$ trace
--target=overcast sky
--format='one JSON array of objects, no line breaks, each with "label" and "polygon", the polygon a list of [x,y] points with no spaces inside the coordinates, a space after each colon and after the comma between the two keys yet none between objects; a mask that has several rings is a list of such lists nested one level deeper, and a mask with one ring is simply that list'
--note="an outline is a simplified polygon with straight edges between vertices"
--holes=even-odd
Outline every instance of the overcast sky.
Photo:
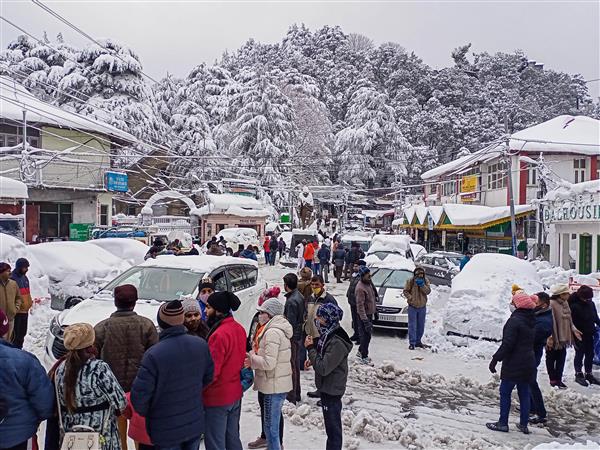
[{"label": "overcast sky", "polygon": [[[348,2],[300,1],[259,2],[251,1],[224,2],[84,1],[45,2],[62,15],[94,37],[111,37],[131,46],[140,56],[145,72],[158,79],[168,72],[184,77],[192,67],[201,62],[213,63],[226,50],[235,50],[251,37],[259,41],[271,43],[281,40],[292,23],[305,23],[311,30],[326,25],[340,25],[344,31],[364,34],[378,43],[393,41],[416,53],[428,64],[438,68],[451,64],[450,52],[457,46],[470,42],[474,52],[524,50],[529,58],[544,63],[546,67],[572,73],[581,73],[586,80],[600,78],[600,14],[599,1],[528,2],[522,1],[433,2],[377,1]],[[1,14],[37,37],[45,30],[51,38],[60,31],[70,43],[81,44],[86,40],[29,1],[0,0]],[[2,48],[20,32],[1,21]],[[599,97],[600,81],[587,84],[593,96]]]}]

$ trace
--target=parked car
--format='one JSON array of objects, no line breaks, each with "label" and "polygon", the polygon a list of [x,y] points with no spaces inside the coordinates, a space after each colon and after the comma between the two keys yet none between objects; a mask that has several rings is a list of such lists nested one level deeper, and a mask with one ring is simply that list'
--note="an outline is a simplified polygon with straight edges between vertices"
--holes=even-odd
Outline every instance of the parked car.
[{"label": "parked car", "polygon": [[370,265],[373,282],[378,291],[378,296],[374,321],[374,327],[402,330],[408,330],[408,305],[403,293],[403,290],[407,280],[412,277],[414,268],[413,262],[399,256],[395,256],[378,264],[376,263]]},{"label": "parked car", "polygon": [[240,244],[246,248],[249,245],[261,247],[256,229],[239,227],[240,228],[226,228],[220,231],[216,236],[218,241],[222,236],[227,242],[227,247],[233,250],[233,252],[237,251]]},{"label": "parked car", "polygon": [[125,284],[133,284],[138,290],[138,300],[135,310],[138,314],[148,318],[157,324],[156,317],[160,303],[185,298],[197,298],[199,281],[207,274],[212,278],[218,291],[232,291],[241,299],[241,306],[233,315],[247,330],[254,315],[259,295],[266,288],[266,284],[259,275],[257,263],[251,260],[222,256],[191,256],[181,257],[166,255],[150,259],[139,265],[132,267],[113,280],[91,297],[60,313],[52,319],[47,337],[44,359],[46,363],[52,364],[65,353],[63,334],[65,327],[73,323],[84,322],[94,325],[107,318],[114,312],[113,291],[115,287]]},{"label": "parked car", "polygon": [[412,243],[412,238],[407,235],[384,235],[380,234],[373,237],[367,252],[366,251],[367,256],[374,255],[381,260],[385,259],[390,255],[399,255],[408,259],[414,259],[414,257],[412,249],[415,244]]},{"label": "parked car", "polygon": [[366,253],[371,246],[373,233],[369,232],[362,232],[356,231],[352,233],[346,234],[341,237],[341,241],[347,250],[350,248],[353,242],[359,245],[364,252]]},{"label": "parked car", "polygon": [[138,240],[129,238],[101,238],[88,241],[88,243],[102,248],[117,257],[126,261],[132,265],[143,263],[145,256],[149,249],[149,246]]},{"label": "parked car", "polygon": [[426,275],[432,284],[439,285],[446,285],[450,286],[454,277],[460,272],[459,265],[463,256],[459,253],[447,252],[434,252],[420,255],[415,262],[424,268]]}]

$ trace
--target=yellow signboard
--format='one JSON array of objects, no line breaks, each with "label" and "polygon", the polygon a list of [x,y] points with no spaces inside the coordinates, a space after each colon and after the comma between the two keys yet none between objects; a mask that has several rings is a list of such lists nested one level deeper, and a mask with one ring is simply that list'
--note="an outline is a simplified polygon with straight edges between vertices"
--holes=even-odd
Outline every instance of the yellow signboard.
[{"label": "yellow signboard", "polygon": [[477,188],[477,179],[478,179],[477,175],[468,175],[470,176],[466,176],[462,177],[461,181],[460,190],[461,193],[471,193],[476,192]]}]

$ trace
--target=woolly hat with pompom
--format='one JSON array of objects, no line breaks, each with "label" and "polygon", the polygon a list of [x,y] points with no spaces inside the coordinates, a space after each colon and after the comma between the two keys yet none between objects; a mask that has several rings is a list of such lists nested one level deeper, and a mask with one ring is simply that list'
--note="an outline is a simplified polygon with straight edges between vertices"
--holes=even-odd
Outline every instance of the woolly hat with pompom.
[{"label": "woolly hat with pompom", "polygon": [[512,298],[513,303],[517,309],[534,309],[536,305],[537,296],[531,296],[522,291],[518,291]]}]

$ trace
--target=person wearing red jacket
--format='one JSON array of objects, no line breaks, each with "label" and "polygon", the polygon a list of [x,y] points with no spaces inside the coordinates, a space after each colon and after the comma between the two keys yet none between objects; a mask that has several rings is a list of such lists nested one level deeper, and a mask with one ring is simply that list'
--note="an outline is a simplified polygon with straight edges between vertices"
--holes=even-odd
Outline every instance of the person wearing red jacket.
[{"label": "person wearing red jacket", "polygon": [[313,244],[314,243],[308,242],[305,247],[304,249],[304,253],[305,267],[311,268],[312,270],[313,265],[313,261],[315,253],[315,248]]},{"label": "person wearing red jacket", "polygon": [[205,408],[205,446],[206,450],[242,450],[242,446],[239,431],[239,425],[241,410],[241,400],[243,393],[240,374],[243,368],[246,355],[246,333],[243,327],[232,317],[232,311],[236,311],[242,303],[235,294],[226,291],[213,293],[208,299],[206,308],[207,324],[210,328],[207,339],[209,348],[214,364],[214,373],[213,382],[206,387],[203,392],[203,401]]},{"label": "person wearing red jacket", "polygon": [[145,418],[138,414],[131,403],[130,397],[130,393],[126,393],[127,402],[127,406],[123,414],[124,417],[129,420],[128,435],[136,444],[136,450],[154,450],[155,448],[152,443],[147,431]]}]

